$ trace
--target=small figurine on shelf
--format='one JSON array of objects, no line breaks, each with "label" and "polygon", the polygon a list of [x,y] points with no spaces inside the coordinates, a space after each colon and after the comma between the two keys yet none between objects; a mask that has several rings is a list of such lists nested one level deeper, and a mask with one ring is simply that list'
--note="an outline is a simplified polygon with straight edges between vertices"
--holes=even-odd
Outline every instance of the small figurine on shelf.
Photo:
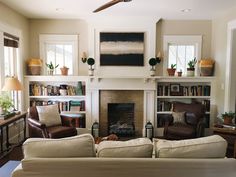
[{"label": "small figurine on shelf", "polygon": [[51,60],[49,64],[47,62],[46,65],[48,69],[48,75],[53,75],[54,71],[59,65],[58,63],[55,67],[52,62]]},{"label": "small figurine on shelf", "polygon": [[95,60],[93,58],[89,58],[87,59],[87,63],[89,66],[89,70],[88,74],[89,76],[93,76],[94,74],[94,70],[93,65],[95,64]]}]

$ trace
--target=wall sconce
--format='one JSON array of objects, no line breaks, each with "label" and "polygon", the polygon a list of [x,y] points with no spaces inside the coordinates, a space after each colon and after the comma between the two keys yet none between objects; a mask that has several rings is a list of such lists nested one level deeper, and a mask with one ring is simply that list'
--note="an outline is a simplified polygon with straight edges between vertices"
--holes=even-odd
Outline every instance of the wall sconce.
[{"label": "wall sconce", "polygon": [[86,52],[83,52],[82,57],[81,58],[83,63],[86,63],[87,59],[87,55]]},{"label": "wall sconce", "polygon": [[162,55],[161,57],[161,52],[159,51],[156,57],[157,63],[160,63],[161,61]]}]

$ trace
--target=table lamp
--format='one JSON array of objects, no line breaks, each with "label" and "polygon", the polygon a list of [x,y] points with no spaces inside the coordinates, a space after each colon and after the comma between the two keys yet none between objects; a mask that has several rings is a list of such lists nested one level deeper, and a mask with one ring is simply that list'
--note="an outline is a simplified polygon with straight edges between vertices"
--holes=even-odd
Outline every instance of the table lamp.
[{"label": "table lamp", "polygon": [[[18,93],[17,91],[19,91],[23,89],[23,87],[17,78],[17,77],[12,76],[10,77],[6,77],[5,79],[5,83],[2,89],[2,91],[12,91],[12,97],[14,101],[14,107],[16,106],[18,109]],[[15,107],[14,110],[15,112]],[[16,90],[16,94],[15,93]],[[17,99],[14,99],[15,98]]]}]

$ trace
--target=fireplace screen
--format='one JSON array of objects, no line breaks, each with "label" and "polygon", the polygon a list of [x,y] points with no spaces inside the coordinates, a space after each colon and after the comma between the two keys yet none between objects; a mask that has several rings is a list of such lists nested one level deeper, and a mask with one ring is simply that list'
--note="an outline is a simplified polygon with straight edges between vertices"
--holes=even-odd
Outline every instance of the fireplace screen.
[{"label": "fireplace screen", "polygon": [[115,134],[118,136],[123,137],[133,136],[135,135],[134,116],[134,103],[108,103],[108,134],[114,133]]}]

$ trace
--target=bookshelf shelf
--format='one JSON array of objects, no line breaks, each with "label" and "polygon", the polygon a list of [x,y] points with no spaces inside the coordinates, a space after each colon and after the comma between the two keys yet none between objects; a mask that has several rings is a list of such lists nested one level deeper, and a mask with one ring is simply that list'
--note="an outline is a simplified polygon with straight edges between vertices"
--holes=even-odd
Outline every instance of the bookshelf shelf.
[{"label": "bookshelf shelf", "polygon": [[190,98],[195,99],[209,99],[212,97],[208,96],[157,96],[158,99],[172,98],[173,99],[192,99]]},{"label": "bookshelf shelf", "polygon": [[86,94],[86,86],[88,78],[87,77],[73,76],[24,76],[27,84],[26,106],[28,107],[33,106],[53,104],[58,104],[60,113],[66,116],[76,119],[76,121],[83,121],[83,123],[78,124],[80,128],[84,129],[88,128],[88,123],[87,118],[88,116],[86,110],[87,105],[86,104],[87,95]]}]

